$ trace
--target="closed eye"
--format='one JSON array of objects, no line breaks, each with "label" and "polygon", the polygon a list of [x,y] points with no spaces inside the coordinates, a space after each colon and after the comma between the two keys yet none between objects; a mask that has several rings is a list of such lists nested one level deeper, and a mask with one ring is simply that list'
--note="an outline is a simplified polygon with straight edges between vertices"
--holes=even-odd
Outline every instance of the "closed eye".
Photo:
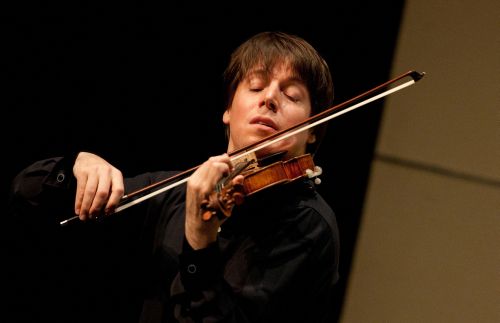
[{"label": "closed eye", "polygon": [[286,93],[283,94],[291,101],[295,103],[299,101],[300,101],[300,99],[294,96],[286,94]]}]

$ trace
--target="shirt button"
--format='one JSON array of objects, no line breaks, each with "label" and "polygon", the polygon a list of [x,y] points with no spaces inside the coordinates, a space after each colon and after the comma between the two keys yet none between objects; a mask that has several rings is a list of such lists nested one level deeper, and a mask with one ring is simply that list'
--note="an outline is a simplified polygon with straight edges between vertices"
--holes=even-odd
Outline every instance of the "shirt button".
[{"label": "shirt button", "polygon": [[192,274],[196,273],[197,269],[195,265],[193,264],[191,264],[187,266],[187,272],[191,274]]},{"label": "shirt button", "polygon": [[57,182],[61,183],[62,182],[65,180],[65,174],[62,172],[58,173],[58,174],[56,178]]}]

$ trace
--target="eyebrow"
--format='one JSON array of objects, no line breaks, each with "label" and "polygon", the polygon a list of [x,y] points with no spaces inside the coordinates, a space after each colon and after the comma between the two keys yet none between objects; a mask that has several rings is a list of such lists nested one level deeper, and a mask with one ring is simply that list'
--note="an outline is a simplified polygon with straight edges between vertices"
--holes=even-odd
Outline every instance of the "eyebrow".
[{"label": "eyebrow", "polygon": [[[268,72],[266,69],[260,68],[258,69],[254,69],[248,72],[248,73],[246,77],[248,79],[255,75],[257,77],[263,77],[268,78],[271,73],[272,72]],[[284,80],[288,83],[299,83],[305,86],[306,86],[306,82],[301,78],[297,76],[296,77],[296,73],[291,73],[291,75]]]}]

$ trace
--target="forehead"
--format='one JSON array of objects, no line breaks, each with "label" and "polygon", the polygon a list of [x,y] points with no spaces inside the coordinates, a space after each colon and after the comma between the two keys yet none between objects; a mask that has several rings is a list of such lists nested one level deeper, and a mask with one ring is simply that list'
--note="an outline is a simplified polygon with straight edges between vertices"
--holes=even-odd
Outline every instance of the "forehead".
[{"label": "forehead", "polygon": [[287,62],[278,62],[271,66],[266,66],[262,64],[258,63],[248,70],[245,76],[245,79],[250,79],[255,77],[262,78],[282,78],[302,83],[305,83],[304,80],[293,66]]}]

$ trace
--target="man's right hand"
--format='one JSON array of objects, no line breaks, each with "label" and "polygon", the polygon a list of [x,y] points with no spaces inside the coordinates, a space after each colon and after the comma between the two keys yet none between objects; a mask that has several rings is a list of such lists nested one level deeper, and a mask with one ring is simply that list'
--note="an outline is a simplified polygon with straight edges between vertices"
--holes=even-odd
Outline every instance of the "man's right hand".
[{"label": "man's right hand", "polygon": [[80,152],[75,161],[73,168],[73,173],[77,180],[77,185],[75,205],[75,214],[79,216],[80,220],[87,220],[96,217],[101,214],[111,214],[117,206],[124,194],[124,183],[121,171],[116,168],[102,158],[94,154],[86,152]]}]

